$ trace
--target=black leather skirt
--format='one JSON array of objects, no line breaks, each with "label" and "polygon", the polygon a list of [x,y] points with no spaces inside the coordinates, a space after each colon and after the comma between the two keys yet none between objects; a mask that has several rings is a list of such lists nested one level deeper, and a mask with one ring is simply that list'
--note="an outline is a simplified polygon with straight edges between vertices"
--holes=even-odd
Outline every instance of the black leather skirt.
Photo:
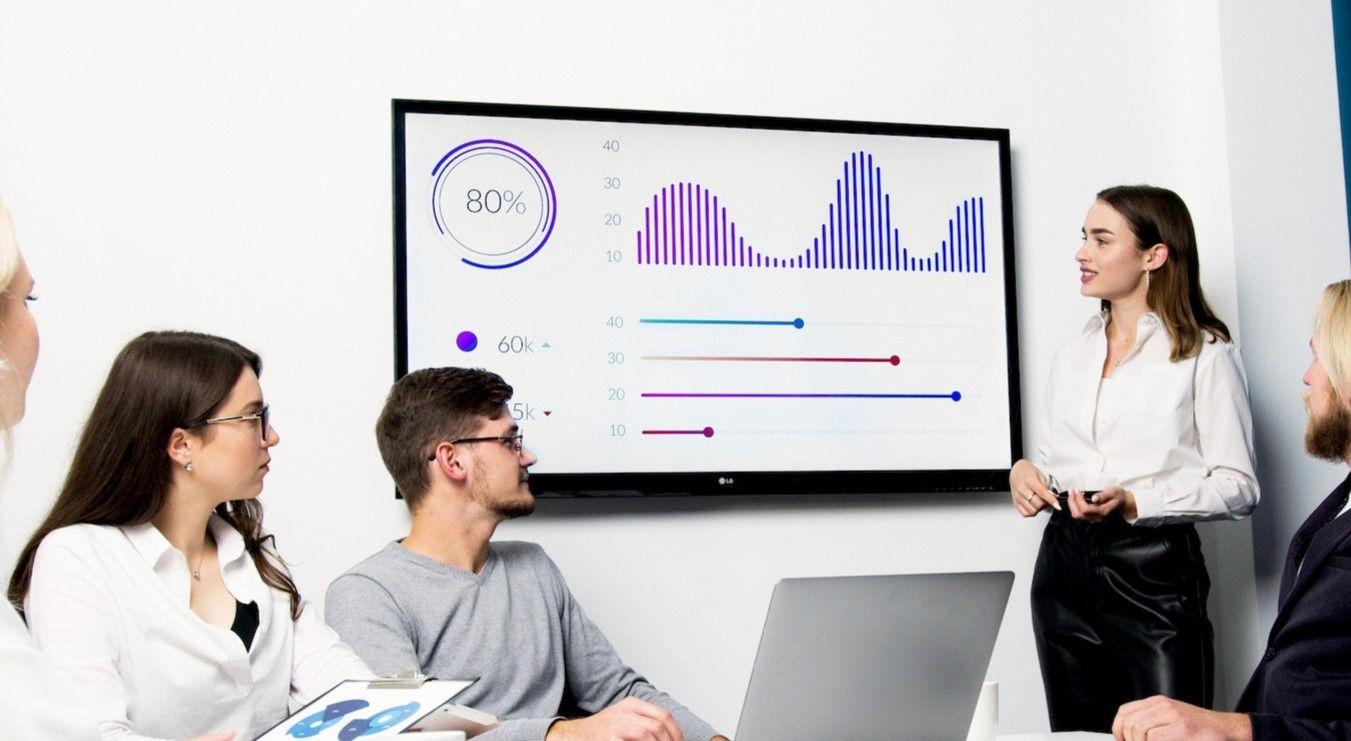
[{"label": "black leather skirt", "polygon": [[1033,625],[1052,730],[1108,732],[1120,704],[1161,693],[1209,709],[1213,700],[1213,629],[1205,611],[1210,584],[1195,529],[1191,524],[1135,528],[1116,515],[1097,525],[1075,520],[1065,511],[1053,512],[1043,536],[1031,587]]}]

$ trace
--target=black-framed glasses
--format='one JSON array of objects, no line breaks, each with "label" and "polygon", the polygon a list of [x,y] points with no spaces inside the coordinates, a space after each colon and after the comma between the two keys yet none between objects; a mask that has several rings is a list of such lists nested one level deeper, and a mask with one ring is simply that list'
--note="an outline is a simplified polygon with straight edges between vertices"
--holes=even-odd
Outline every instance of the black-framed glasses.
[{"label": "black-framed glasses", "polygon": [[[500,443],[510,452],[516,455],[520,454],[524,446],[523,442],[524,432],[518,430],[515,434],[507,435],[460,438],[448,441],[451,445],[495,441]],[[431,461],[436,460],[436,454],[434,451],[426,460]]]},{"label": "black-framed glasses", "polygon": [[260,428],[260,439],[266,441],[270,424],[270,406],[265,403],[258,412],[250,414],[221,417],[206,419],[198,425],[207,425],[238,421],[258,421]]}]

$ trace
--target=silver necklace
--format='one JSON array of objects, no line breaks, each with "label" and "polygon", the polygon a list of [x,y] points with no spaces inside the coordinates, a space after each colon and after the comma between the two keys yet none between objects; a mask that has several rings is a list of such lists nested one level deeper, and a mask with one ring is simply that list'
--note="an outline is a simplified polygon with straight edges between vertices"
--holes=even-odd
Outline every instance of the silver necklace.
[{"label": "silver necklace", "polygon": [[191,570],[191,575],[194,580],[200,581],[200,574],[201,566],[204,560],[205,554],[205,546],[203,546],[203,550],[199,557],[196,569]]}]

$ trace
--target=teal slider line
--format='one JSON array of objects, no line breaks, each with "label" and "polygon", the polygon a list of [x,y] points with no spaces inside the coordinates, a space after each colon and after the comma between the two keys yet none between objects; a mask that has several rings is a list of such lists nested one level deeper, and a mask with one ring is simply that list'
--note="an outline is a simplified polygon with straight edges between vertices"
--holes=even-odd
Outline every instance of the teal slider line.
[{"label": "teal slider line", "polygon": [[753,320],[731,319],[701,319],[679,318],[640,318],[639,323],[644,324],[670,324],[693,325],[731,325],[754,326],[790,326],[800,329],[806,324],[801,317],[790,320]]}]

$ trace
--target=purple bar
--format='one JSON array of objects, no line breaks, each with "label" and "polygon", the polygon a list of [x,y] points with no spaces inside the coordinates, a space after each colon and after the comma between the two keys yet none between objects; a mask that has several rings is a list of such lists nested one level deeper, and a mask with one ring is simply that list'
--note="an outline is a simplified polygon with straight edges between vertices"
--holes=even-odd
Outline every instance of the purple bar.
[{"label": "purple bar", "polygon": [[744,237],[736,238],[734,230],[734,239],[737,240],[741,263],[746,266],[750,266],[745,245]]},{"label": "purple bar", "polygon": [[709,238],[708,220],[709,212],[709,194],[707,190],[703,190],[703,212],[701,218],[701,237],[703,244],[705,259],[705,264],[713,265],[711,242]]},{"label": "purple bar", "polygon": [[693,206],[695,199],[695,184],[686,184],[686,197],[683,203],[683,217],[687,226],[687,264],[696,265],[697,250],[695,229],[696,229]]},{"label": "purple bar", "polygon": [[975,209],[974,199],[968,199],[964,204],[964,211],[966,215],[967,225],[967,251],[966,272],[973,272],[972,258],[976,242],[975,221]]},{"label": "purple bar", "polygon": [[662,204],[658,212],[658,225],[659,237],[661,244],[661,251],[660,264],[669,264],[669,238],[667,233],[669,224],[666,215],[668,211],[667,203],[669,199],[668,195],[667,188],[663,186],[660,197]]},{"label": "purple bar", "polygon": [[964,248],[965,242],[965,216],[960,204],[957,208],[957,219],[956,240],[953,244],[953,272],[961,272],[961,252]]},{"label": "purple bar", "polygon": [[744,265],[744,261],[740,259],[737,253],[737,246],[738,238],[736,232],[736,226],[735,221],[731,223],[730,235],[732,254],[731,265],[742,266]]},{"label": "purple bar", "polygon": [[726,265],[730,264],[729,259],[727,232],[726,208],[720,209],[721,229],[721,237],[723,264]]},{"label": "purple bar", "polygon": [[712,198],[712,219],[709,226],[711,237],[710,241],[712,246],[714,258],[713,262],[716,266],[723,264],[720,259],[719,246],[720,248],[718,222],[718,199],[716,195]]},{"label": "purple bar", "polygon": [[813,261],[813,267],[820,269],[822,266],[822,247],[825,243],[826,239],[826,228],[823,223],[819,241],[816,241],[815,255]]}]

